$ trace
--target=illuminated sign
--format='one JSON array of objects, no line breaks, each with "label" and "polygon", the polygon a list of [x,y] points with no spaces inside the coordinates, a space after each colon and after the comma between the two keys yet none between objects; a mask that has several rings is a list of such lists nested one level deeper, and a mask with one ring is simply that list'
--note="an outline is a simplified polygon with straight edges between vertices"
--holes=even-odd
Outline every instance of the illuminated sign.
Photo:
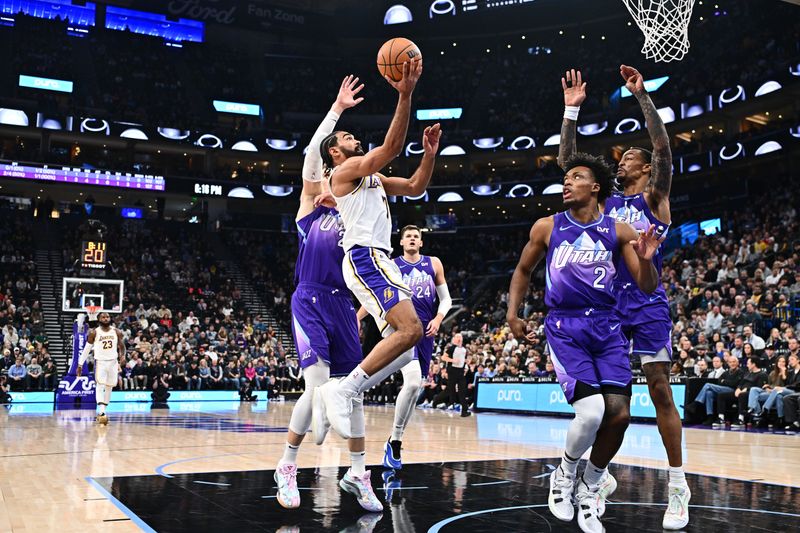
[{"label": "illuminated sign", "polygon": [[107,258],[107,246],[105,242],[99,241],[83,241],[81,248],[81,266],[83,269],[104,270],[106,266]]},{"label": "illuminated sign", "polygon": [[411,11],[405,6],[401,4],[395,5],[388,8],[385,14],[383,24],[388,25],[407,23],[412,21],[413,17]]},{"label": "illuminated sign", "polygon": [[416,118],[419,120],[441,120],[458,119],[462,116],[463,108],[440,108],[438,109],[420,109],[416,111]]},{"label": "illuminated sign", "polygon": [[218,100],[214,100],[213,105],[216,111],[226,113],[247,115],[260,116],[261,112],[260,105],[224,101]]},{"label": "illuminated sign", "polygon": [[16,163],[0,165],[0,177],[78,184],[159,191],[165,191],[165,178],[161,176],[115,172],[64,167],[59,168],[36,167],[20,165]]},{"label": "illuminated sign", "polygon": [[19,77],[19,86],[37,89],[61,92],[72,93],[73,89],[73,82],[69,81],[24,75],[20,74]]},{"label": "illuminated sign", "polygon": [[[665,76],[657,78],[650,80],[645,80],[644,83],[645,90],[648,92],[654,92],[658,90],[665,82],[669,80],[669,76]],[[621,86],[621,97],[625,97],[632,96],[632,94],[625,86]]]},{"label": "illuminated sign", "polygon": [[121,215],[123,218],[134,219],[143,219],[143,211],[141,208],[137,208],[123,207],[121,210]]},{"label": "illuminated sign", "polygon": [[209,195],[214,196],[223,196],[223,187],[220,185],[216,185],[200,183],[195,183],[193,189],[195,194]]},{"label": "illuminated sign", "polygon": [[177,19],[167,17],[167,15],[129,9],[113,6],[107,6],[105,27],[112,30],[125,31],[152,36],[158,36],[173,42],[190,41],[203,43],[204,23],[199,21],[181,18]]}]

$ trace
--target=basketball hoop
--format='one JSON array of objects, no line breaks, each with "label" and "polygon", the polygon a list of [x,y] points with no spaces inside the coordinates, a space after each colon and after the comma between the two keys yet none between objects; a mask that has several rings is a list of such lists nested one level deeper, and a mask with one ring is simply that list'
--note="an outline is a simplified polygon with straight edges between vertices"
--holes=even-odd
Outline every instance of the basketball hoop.
[{"label": "basketball hoop", "polygon": [[645,39],[641,52],[649,59],[660,62],[680,61],[688,51],[690,46],[688,35],[688,28],[695,0],[622,0],[644,35]]},{"label": "basketball hoop", "polygon": [[97,320],[97,316],[102,307],[99,306],[91,305],[87,305],[84,307],[88,314],[88,320],[93,321]]}]

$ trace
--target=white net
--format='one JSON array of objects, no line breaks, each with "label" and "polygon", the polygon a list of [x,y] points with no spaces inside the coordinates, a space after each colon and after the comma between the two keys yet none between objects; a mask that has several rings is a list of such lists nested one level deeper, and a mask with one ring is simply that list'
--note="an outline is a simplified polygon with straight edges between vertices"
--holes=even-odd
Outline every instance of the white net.
[{"label": "white net", "polygon": [[695,0],[622,0],[646,38],[641,52],[648,58],[658,62],[668,62],[681,60],[689,50],[690,44],[688,34],[688,28]]}]

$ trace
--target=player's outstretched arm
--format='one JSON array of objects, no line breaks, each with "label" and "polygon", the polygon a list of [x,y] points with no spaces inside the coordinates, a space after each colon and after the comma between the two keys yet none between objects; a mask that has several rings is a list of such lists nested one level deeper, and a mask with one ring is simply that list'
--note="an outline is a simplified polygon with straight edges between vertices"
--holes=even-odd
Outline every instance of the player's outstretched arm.
[{"label": "player's outstretched arm", "polygon": [[298,220],[308,215],[315,206],[315,198],[325,192],[322,186],[323,178],[323,168],[320,150],[320,144],[328,135],[332,133],[342,113],[347,109],[355,106],[363,101],[363,97],[356,97],[363,88],[365,84],[359,84],[359,78],[349,75],[343,79],[337,97],[332,106],[312,137],[305,156],[302,170],[303,186],[301,194],[300,205],[296,219]]},{"label": "player's outstretched arm", "polygon": [[386,177],[381,175],[381,180],[386,194],[397,196],[418,196],[424,193],[430,181],[434,167],[436,154],[439,146],[441,134],[440,126],[438,123],[424,129],[423,140],[424,154],[419,166],[413,175],[409,179],[398,177]]},{"label": "player's outstretched arm", "polygon": [[658,273],[652,260],[661,243],[665,240],[666,236],[659,238],[655,231],[655,225],[651,225],[646,232],[638,233],[629,223],[617,222],[616,227],[618,239],[626,266],[640,289],[647,294],[654,292],[658,286]]},{"label": "player's outstretched arm", "polygon": [[82,374],[82,368],[94,346],[96,331],[95,333],[95,329],[91,329],[88,334],[84,347],[79,356],[78,364],[76,370],[76,376],[80,377]]},{"label": "player's outstretched arm", "polygon": [[439,303],[436,316],[426,325],[426,330],[425,335],[428,337],[433,337],[437,334],[442,322],[452,305],[452,299],[450,295],[445,276],[443,264],[438,257],[431,257],[431,261],[434,269],[435,276],[434,283]]},{"label": "player's outstretched arm", "polygon": [[525,337],[525,323],[517,316],[521,304],[529,287],[531,275],[537,265],[546,254],[549,243],[549,237],[553,228],[553,216],[537,220],[532,227],[529,236],[529,242],[525,245],[510,282],[507,315],[507,320],[512,331],[517,338]]},{"label": "player's outstretched arm", "polygon": [[558,165],[563,169],[567,160],[577,152],[576,142],[578,113],[581,105],[585,100],[586,96],[586,82],[583,81],[580,70],[571,69],[565,73],[565,77],[561,78],[562,88],[564,93],[565,111],[561,129],[558,159]]},{"label": "player's outstretched arm", "polygon": [[398,101],[394,116],[385,137],[383,144],[373,149],[363,156],[350,157],[338,167],[333,179],[338,183],[351,182],[379,171],[401,153],[407,133],[411,106],[411,97],[414,89],[422,73],[422,60],[417,61],[408,61],[403,64],[403,78],[396,83],[386,76],[387,81],[399,92]]},{"label": "player's outstretched arm", "polygon": [[672,157],[669,137],[664,124],[652,100],[644,87],[644,81],[642,75],[633,67],[621,65],[619,74],[625,79],[626,87],[637,99],[645,117],[647,127],[653,148],[650,179],[647,191],[653,206],[657,210],[656,214],[663,221],[669,221],[669,200],[672,178]]}]

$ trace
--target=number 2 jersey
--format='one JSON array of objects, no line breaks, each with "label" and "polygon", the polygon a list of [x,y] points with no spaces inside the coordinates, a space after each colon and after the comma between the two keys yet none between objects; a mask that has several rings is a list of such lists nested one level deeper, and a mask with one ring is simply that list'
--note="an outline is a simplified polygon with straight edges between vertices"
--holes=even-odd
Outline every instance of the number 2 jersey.
[{"label": "number 2 jersey", "polygon": [[614,309],[616,300],[612,285],[617,273],[620,256],[620,248],[617,241],[616,222],[612,217],[601,215],[599,219],[587,225],[580,224],[571,218],[568,211],[554,214],[554,222],[546,257],[546,282],[545,303],[549,309],[567,310],[592,309],[597,311]]}]

